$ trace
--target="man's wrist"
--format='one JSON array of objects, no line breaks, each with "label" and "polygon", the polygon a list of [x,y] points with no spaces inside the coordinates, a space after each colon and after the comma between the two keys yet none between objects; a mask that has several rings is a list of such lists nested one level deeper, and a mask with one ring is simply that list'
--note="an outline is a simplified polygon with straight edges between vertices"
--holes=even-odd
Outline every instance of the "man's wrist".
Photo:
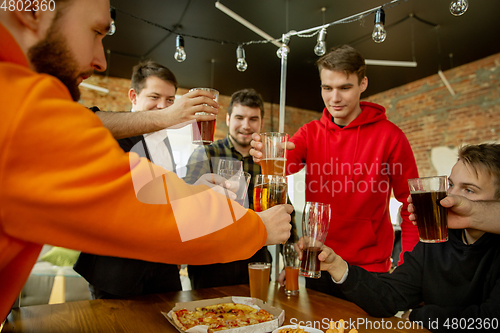
[{"label": "man's wrist", "polygon": [[348,275],[348,271],[349,271],[347,262],[339,257],[337,258],[340,258],[341,262],[333,267],[335,267],[334,269],[330,269],[329,272],[332,278],[333,282],[337,284],[341,284],[346,280]]}]

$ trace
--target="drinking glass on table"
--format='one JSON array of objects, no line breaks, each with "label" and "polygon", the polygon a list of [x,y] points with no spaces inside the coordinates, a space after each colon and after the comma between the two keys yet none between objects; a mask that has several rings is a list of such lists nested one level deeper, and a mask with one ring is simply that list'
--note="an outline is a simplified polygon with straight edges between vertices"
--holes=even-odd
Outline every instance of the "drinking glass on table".
[{"label": "drinking glass on table", "polygon": [[266,175],[260,174],[255,177],[253,199],[254,209],[256,212],[260,212],[279,204],[287,204],[287,180],[285,176],[273,175]]},{"label": "drinking glass on table", "polygon": [[283,246],[283,253],[285,276],[285,293],[288,295],[297,295],[299,291],[299,287],[298,278],[299,274],[300,262],[298,254],[296,248],[297,244],[291,243],[285,243]]},{"label": "drinking glass on table", "polygon": [[285,147],[288,140],[288,134],[286,133],[272,132],[260,133],[261,141],[263,146],[262,151],[262,158],[260,163],[262,171],[262,174],[269,175],[278,175],[285,176],[286,172],[285,168],[286,164],[286,151]]},{"label": "drinking glass on table", "polygon": [[411,196],[415,211],[420,241],[428,243],[436,243],[448,241],[447,208],[441,206],[439,202],[447,196],[448,180],[447,176],[437,176],[433,177],[426,177],[410,179],[408,181]]},{"label": "drinking glass on table", "polygon": [[[211,144],[214,140],[215,129],[216,119],[208,121],[198,121],[192,124],[192,143],[202,145],[206,145]],[[219,95],[219,91],[211,88],[193,88],[188,91],[190,92],[196,90],[202,90],[211,92],[214,96],[214,101],[218,102]],[[196,112],[195,115],[209,115],[212,113],[204,112]]]},{"label": "drinking glass on table", "polygon": [[321,276],[320,263],[318,256],[326,238],[328,232],[331,214],[330,205],[317,202],[306,202],[303,214],[302,224],[303,238],[303,253],[300,271],[300,275],[312,278],[318,278]]},{"label": "drinking glass on table", "polygon": [[258,298],[265,302],[267,301],[269,286],[269,280],[270,276],[271,264],[266,262],[258,262],[254,263],[249,263],[248,266],[249,277],[250,295],[251,297]]}]

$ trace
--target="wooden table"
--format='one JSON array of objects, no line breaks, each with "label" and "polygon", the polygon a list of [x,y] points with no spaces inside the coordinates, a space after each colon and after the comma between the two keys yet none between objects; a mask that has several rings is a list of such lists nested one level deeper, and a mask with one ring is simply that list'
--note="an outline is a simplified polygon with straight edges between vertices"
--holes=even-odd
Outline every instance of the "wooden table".
[{"label": "wooden table", "polygon": [[[178,332],[160,312],[167,312],[174,307],[176,302],[183,302],[228,296],[249,296],[249,285],[237,285],[224,287],[150,295],[127,300],[100,300],[69,302],[63,304],[28,306],[13,310],[8,317],[2,332],[126,332]],[[360,333],[381,332],[430,332],[422,328],[409,328],[412,323],[395,317],[389,318],[377,318],[371,317],[353,303],[307,289],[301,288],[298,296],[286,296],[283,289],[271,282],[269,293],[268,303],[285,311],[285,324],[295,324],[301,321],[300,325],[311,326],[315,325],[318,329],[326,330],[326,325],[330,320],[337,321],[341,319],[353,323]]]}]

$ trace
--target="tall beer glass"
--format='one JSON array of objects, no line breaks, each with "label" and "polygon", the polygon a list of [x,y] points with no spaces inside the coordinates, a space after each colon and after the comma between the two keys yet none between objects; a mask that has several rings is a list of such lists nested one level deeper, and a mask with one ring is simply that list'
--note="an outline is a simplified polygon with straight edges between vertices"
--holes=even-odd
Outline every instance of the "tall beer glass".
[{"label": "tall beer glass", "polygon": [[256,176],[254,188],[253,199],[254,209],[256,212],[260,212],[279,204],[287,204],[287,181],[285,176],[271,175],[264,175],[260,174]]},{"label": "tall beer glass", "polygon": [[286,164],[286,145],[288,138],[288,133],[269,132],[260,134],[263,147],[262,153],[263,155],[260,163],[262,171],[262,174],[269,175],[278,175],[285,176],[286,174],[285,170]]},{"label": "tall beer glass", "polygon": [[318,257],[327,235],[329,227],[331,213],[329,204],[327,204],[316,202],[306,202],[303,214],[302,225],[303,237],[304,243],[300,274],[303,276],[313,278],[319,278],[321,275],[320,266],[320,262]]}]

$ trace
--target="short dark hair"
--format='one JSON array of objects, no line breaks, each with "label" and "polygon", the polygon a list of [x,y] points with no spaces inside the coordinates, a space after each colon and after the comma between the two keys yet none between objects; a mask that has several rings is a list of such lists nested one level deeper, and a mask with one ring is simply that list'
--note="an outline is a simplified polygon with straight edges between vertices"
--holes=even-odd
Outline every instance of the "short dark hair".
[{"label": "short dark hair", "polygon": [[264,103],[262,98],[260,94],[255,90],[250,88],[251,89],[243,89],[236,92],[232,94],[227,113],[231,116],[233,106],[238,104],[249,107],[254,108],[258,107],[261,111],[261,119],[265,118],[264,117]]},{"label": "short dark hair", "polygon": [[175,75],[166,67],[162,65],[152,61],[145,61],[147,62],[142,62],[133,67],[133,72],[131,80],[131,87],[139,94],[144,88],[146,84],[146,79],[149,77],[154,76],[173,84],[177,91],[178,85]]},{"label": "short dark hair", "polygon": [[465,145],[459,148],[458,155],[458,160],[463,162],[473,168],[478,176],[478,169],[486,172],[494,177],[494,184],[496,188],[495,195],[495,199],[500,199],[500,144],[488,143],[482,143],[484,144],[470,145]]},{"label": "short dark hair", "polygon": [[366,73],[366,66],[364,57],[355,49],[348,45],[343,45],[341,46],[333,47],[330,51],[318,59],[316,62],[319,72],[324,69],[335,71],[343,71],[348,76],[351,74],[356,74],[358,78],[358,83],[361,83]]}]

